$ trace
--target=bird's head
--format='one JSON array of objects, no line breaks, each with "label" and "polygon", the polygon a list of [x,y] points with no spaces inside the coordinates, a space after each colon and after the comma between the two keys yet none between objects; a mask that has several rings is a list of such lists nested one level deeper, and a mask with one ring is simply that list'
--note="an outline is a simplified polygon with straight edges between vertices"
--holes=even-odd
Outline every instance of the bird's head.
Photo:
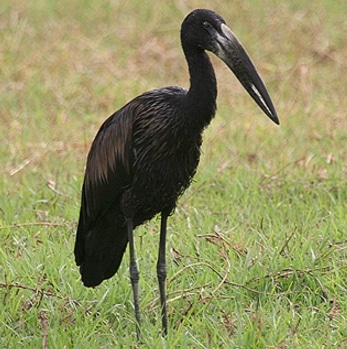
[{"label": "bird's head", "polygon": [[201,9],[196,9],[189,14],[183,21],[181,29],[181,40],[185,52],[192,50],[210,51],[220,58],[230,68],[249,94],[268,117],[279,125],[279,120],[277,114],[267,90],[254,65],[246,51],[235,35],[227,25],[222,17],[211,10]]}]

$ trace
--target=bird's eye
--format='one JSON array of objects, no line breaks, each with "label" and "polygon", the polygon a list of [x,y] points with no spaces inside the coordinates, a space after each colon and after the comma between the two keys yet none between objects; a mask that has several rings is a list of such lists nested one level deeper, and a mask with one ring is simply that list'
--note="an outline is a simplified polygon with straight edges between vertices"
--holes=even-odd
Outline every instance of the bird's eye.
[{"label": "bird's eye", "polygon": [[204,21],[202,24],[204,28],[208,29],[211,28],[211,24],[207,21]]}]

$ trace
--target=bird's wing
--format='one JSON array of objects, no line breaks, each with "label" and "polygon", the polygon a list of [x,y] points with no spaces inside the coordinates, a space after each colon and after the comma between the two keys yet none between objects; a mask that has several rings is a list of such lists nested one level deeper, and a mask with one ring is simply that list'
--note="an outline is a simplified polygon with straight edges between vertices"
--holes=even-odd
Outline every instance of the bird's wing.
[{"label": "bird's wing", "polygon": [[88,208],[88,215],[92,216],[97,215],[102,202],[106,202],[111,198],[118,196],[125,186],[131,182],[131,169],[133,161],[132,146],[132,128],[134,115],[129,108],[122,108],[107,119],[100,129],[93,143],[88,156],[84,184],[84,190],[87,200],[90,204]]},{"label": "bird's wing", "polygon": [[[76,261],[79,266],[83,262],[85,251],[85,242],[88,235],[104,219],[110,209],[117,207],[122,193],[132,180],[132,165],[133,161],[132,138],[132,129],[133,121],[136,115],[136,110],[132,110],[131,106],[127,105],[116,112],[105,121],[99,130],[93,142],[88,156],[82,192],[81,207],[76,239],[75,250]],[[113,216],[117,213],[113,211]]]},{"label": "bird's wing", "polygon": [[96,218],[99,214],[100,209],[119,196],[125,186],[131,182],[131,169],[133,161],[132,146],[132,136],[133,114],[129,108],[122,108],[107,119],[101,127],[95,138],[90,150],[87,161],[83,190],[87,204],[87,213],[90,218]]}]

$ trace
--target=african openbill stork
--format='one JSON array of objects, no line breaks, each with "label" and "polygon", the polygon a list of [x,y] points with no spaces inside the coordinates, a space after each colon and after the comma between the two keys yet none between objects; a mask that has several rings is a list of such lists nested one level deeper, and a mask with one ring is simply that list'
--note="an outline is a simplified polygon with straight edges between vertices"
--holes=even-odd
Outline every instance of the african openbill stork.
[{"label": "african openbill stork", "polygon": [[135,98],[113,114],[103,123],[92,144],[87,161],[82,192],[82,199],[75,248],[75,257],[85,286],[92,287],[99,285],[104,280],[110,278],[117,272],[128,243],[130,251],[130,277],[133,291],[135,314],[137,323],[136,330],[138,338],[140,318],[138,289],[139,273],[135,256],[133,230],[137,227],[157,214],[161,213],[161,221],[157,275],[159,284],[163,333],[167,334],[167,318],[165,285],[166,273],[165,252],[167,219],[174,209],[178,198],[190,184],[198,166],[203,130],[208,126],[215,114],[217,90],[214,71],[206,51],[212,52],[225,62],[258,105],[270,119],[279,124],[277,114],[266,88],[249,56],[234,34],[228,27],[222,17],[212,11],[204,9],[193,10],[184,20],[181,29],[181,43],[188,64],[190,76],[190,86],[189,90],[174,86],[149,91]]}]

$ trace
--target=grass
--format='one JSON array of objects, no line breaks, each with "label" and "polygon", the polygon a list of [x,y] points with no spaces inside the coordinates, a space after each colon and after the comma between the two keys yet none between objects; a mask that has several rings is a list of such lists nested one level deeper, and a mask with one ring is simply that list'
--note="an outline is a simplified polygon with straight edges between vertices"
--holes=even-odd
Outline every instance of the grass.
[{"label": "grass", "polygon": [[[169,1],[154,5],[149,0],[137,1],[77,2],[40,0],[35,2],[4,0],[0,6],[0,131],[2,138],[0,145],[1,178],[0,185],[0,330],[0,348],[269,348],[345,348],[347,340],[346,320],[347,306],[346,294],[347,260],[346,220],[347,200],[346,173],[347,146],[346,119],[347,32],[344,3],[324,0],[281,2],[271,0],[242,2],[208,1]],[[179,43],[179,26],[186,13],[196,7],[211,8],[222,14],[247,48],[266,82],[281,119],[281,128],[271,124],[245,93],[225,66],[212,56],[219,82],[218,114],[205,133],[202,159],[195,181],[179,201],[176,212],[169,221],[168,255],[169,336],[161,339],[155,268],[158,239],[158,219],[153,220],[137,230],[136,242],[141,274],[140,293],[143,318],[141,343],[136,343],[131,291],[126,258],[115,277],[95,289],[82,287],[72,253],[86,155],[96,131],[103,120],[132,97],[151,88],[174,84],[187,86],[188,76]]]}]

